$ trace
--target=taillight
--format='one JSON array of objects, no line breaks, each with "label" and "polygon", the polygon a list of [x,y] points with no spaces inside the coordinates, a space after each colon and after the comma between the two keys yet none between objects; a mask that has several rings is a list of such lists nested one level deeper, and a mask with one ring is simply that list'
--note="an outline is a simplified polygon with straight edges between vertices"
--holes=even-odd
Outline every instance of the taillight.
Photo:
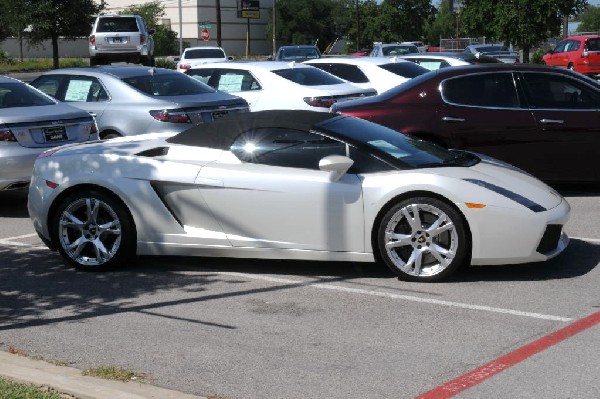
[{"label": "taillight", "polygon": [[186,70],[190,68],[190,65],[186,64],[180,64],[179,69]]},{"label": "taillight", "polygon": [[58,151],[58,147],[54,147],[56,148],[49,149],[44,151],[37,156],[38,160],[40,158],[44,158],[52,156],[52,155]]},{"label": "taillight", "polygon": [[91,35],[89,41],[91,45],[95,45],[96,43],[95,35]]},{"label": "taillight", "polygon": [[191,123],[191,122],[188,116],[184,111],[168,110],[151,110],[149,112],[153,118],[157,120],[162,122],[181,123]]},{"label": "taillight", "polygon": [[90,135],[94,135],[98,134],[98,130],[96,122],[92,123],[90,130]]},{"label": "taillight", "polygon": [[328,108],[332,106],[336,101],[333,98],[329,97],[305,97],[303,100],[309,105],[315,107],[319,107]]},{"label": "taillight", "polygon": [[140,44],[144,44],[146,41],[146,36],[144,34],[140,34]]},{"label": "taillight", "polygon": [[17,142],[16,138],[10,129],[4,128],[0,128],[0,142]]}]

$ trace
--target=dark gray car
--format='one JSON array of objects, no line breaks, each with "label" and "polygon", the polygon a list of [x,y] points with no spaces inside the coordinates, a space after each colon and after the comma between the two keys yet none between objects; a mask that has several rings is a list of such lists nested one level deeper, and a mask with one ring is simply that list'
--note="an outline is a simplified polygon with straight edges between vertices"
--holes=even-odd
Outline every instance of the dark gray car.
[{"label": "dark gray car", "polygon": [[194,125],[208,122],[230,113],[248,111],[248,104],[244,99],[218,91],[186,75],[173,70],[139,66],[100,66],[102,67],[62,69],[50,71],[35,79],[31,84],[45,93],[95,115],[100,133],[101,139],[148,133],[178,133]]}]

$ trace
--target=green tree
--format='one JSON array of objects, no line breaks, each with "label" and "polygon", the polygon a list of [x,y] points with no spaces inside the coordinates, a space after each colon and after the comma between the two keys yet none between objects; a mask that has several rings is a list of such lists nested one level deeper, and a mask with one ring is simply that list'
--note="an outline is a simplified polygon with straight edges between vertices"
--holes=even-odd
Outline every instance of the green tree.
[{"label": "green tree", "polygon": [[379,41],[388,42],[403,41],[422,40],[424,37],[424,27],[427,20],[435,14],[435,9],[431,4],[430,0],[383,0],[380,6],[380,16],[377,20],[377,26],[379,33]]},{"label": "green tree", "polygon": [[34,1],[23,1],[24,5],[23,12],[30,16],[31,20],[31,31],[29,35],[29,41],[34,44],[43,42],[45,40],[50,39],[52,44],[53,60],[54,69],[59,67],[58,46],[58,41],[59,37],[69,40],[73,40],[79,37],[89,35],[96,14],[103,8],[92,0],[36,0]]},{"label": "green tree", "polygon": [[[317,44],[322,51],[336,39],[337,34],[335,21],[333,17],[333,10],[339,10],[334,1],[330,0],[305,0],[301,1],[293,0],[277,0],[275,12],[276,14],[276,36],[279,42],[285,44]],[[269,23],[267,37],[271,37],[272,27]]]},{"label": "green tree", "polygon": [[427,20],[424,27],[425,42],[431,45],[435,45],[439,46],[439,42],[440,38],[445,38],[454,37],[456,34],[456,14],[450,11],[450,0],[442,0],[433,17]]},{"label": "green tree", "polygon": [[523,49],[523,62],[529,62],[529,53],[531,48],[539,44],[549,37],[560,34],[562,20],[565,13],[574,14],[580,12],[587,3],[587,0],[506,0],[502,1],[492,0],[463,0],[464,7],[460,14],[461,23],[465,31],[470,35],[491,37],[508,44],[513,44]]},{"label": "green tree", "polygon": [[577,28],[577,32],[600,32],[600,7],[590,5],[580,14],[578,18],[581,23]]},{"label": "green tree", "polygon": [[119,13],[122,14],[132,14],[141,16],[148,29],[152,29],[156,32],[153,35],[155,48],[153,53],[158,56],[163,56],[179,54],[179,46],[177,40],[177,33],[169,28],[159,23],[159,19],[165,15],[164,7],[159,0],[155,0],[141,4],[129,6]]}]

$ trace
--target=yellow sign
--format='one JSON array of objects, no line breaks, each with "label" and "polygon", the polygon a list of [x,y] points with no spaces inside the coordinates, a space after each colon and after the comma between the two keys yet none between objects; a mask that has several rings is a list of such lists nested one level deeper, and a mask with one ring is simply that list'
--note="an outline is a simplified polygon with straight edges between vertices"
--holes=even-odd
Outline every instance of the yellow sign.
[{"label": "yellow sign", "polygon": [[239,17],[242,18],[256,19],[260,19],[260,11],[258,10],[240,10],[240,14]]}]

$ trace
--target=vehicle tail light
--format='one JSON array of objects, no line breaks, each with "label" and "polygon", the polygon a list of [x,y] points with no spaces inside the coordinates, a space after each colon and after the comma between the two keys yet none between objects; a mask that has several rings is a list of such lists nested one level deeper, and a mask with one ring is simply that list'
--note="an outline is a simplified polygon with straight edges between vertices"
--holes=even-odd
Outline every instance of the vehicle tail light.
[{"label": "vehicle tail light", "polygon": [[140,44],[145,44],[146,40],[146,36],[144,34],[140,34]]},{"label": "vehicle tail light", "polygon": [[16,138],[10,129],[0,127],[0,142],[16,142],[17,140]]},{"label": "vehicle tail light", "polygon": [[91,35],[89,41],[92,46],[94,46],[96,43],[95,35]]},{"label": "vehicle tail light", "polygon": [[179,69],[185,70],[190,69],[190,65],[186,64],[180,64]]},{"label": "vehicle tail light", "polygon": [[336,101],[333,98],[329,97],[305,97],[303,100],[309,105],[315,107],[319,107],[328,108],[332,106]]},{"label": "vehicle tail light", "polygon": [[149,112],[153,118],[157,120],[162,122],[181,123],[191,123],[191,122],[188,116],[184,111],[178,110],[151,110]]},{"label": "vehicle tail light", "polygon": [[37,156],[38,160],[40,158],[44,158],[52,156],[52,155],[58,151],[58,147],[57,147],[47,150],[44,151]]},{"label": "vehicle tail light", "polygon": [[89,135],[94,135],[98,134],[98,130],[97,125],[95,122],[91,124],[90,131]]}]

